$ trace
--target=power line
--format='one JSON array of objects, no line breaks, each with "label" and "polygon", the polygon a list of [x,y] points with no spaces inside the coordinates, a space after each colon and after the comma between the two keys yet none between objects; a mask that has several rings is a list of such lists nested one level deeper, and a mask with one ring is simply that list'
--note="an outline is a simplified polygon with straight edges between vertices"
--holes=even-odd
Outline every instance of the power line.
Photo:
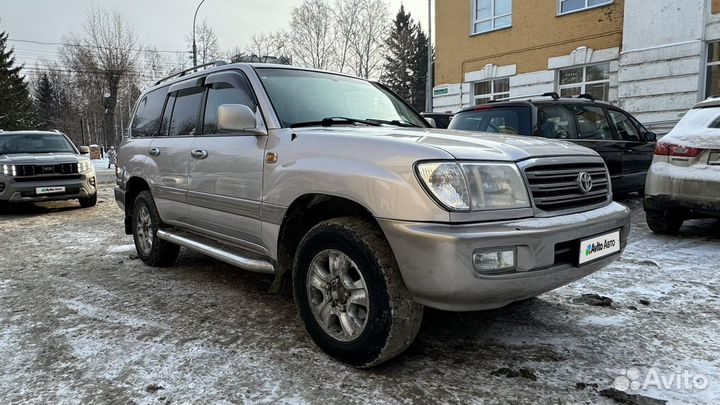
[{"label": "power line", "polygon": [[90,45],[74,44],[68,43],[54,42],[50,42],[34,40],[13,38],[7,38],[11,41],[23,43],[28,43],[47,46],[65,46],[74,47],[95,49],[118,50],[127,50],[140,52],[148,50],[160,53],[185,54],[188,52],[186,51],[157,50],[155,49],[129,48],[110,47],[106,47]]}]

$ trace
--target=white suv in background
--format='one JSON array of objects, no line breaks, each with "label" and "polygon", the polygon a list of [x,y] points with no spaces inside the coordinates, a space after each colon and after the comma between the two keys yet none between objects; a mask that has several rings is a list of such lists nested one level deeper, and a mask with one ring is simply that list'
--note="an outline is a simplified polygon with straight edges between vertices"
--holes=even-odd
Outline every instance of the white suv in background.
[{"label": "white suv in background", "polygon": [[653,232],[664,234],[675,234],[686,219],[702,217],[713,217],[720,218],[720,98],[711,98],[696,105],[687,113],[671,132],[658,142],[653,162],[647,177],[644,204],[648,225]]}]

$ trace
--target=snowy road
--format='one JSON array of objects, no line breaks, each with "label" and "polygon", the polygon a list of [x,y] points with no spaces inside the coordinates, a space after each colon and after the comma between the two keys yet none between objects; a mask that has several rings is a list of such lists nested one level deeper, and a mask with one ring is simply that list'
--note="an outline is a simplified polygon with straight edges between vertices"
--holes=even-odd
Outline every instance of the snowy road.
[{"label": "snowy road", "polygon": [[[681,237],[659,237],[647,231],[639,199],[626,201],[633,209],[632,241],[621,260],[605,270],[565,288],[498,310],[474,313],[450,313],[428,310],[418,340],[403,356],[374,370],[359,371],[333,361],[317,350],[303,332],[290,296],[265,293],[272,278],[240,271],[184,250],[176,266],[163,269],[147,267],[135,257],[131,238],[122,233],[122,215],[112,199],[111,184],[102,185],[100,205],[93,209],[79,209],[76,202],[44,203],[0,219],[0,403],[67,404],[162,404],[166,403],[341,404],[616,403],[610,388],[632,383],[644,397],[624,397],[628,404],[651,397],[675,403],[719,403],[720,395],[720,221],[693,221],[683,228]],[[598,294],[613,300],[581,299],[582,294]],[[678,383],[683,375],[690,375],[690,384]]]}]

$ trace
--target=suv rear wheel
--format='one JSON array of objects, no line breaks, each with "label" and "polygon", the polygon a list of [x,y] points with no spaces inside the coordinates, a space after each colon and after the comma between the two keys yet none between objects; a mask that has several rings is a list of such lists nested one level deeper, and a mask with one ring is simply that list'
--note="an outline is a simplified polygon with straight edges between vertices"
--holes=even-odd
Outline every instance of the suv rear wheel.
[{"label": "suv rear wheel", "polygon": [[375,366],[400,354],[412,343],[418,332],[422,319],[423,307],[412,299],[403,282],[393,254],[384,236],[377,226],[362,218],[348,217],[328,220],[317,225],[306,234],[297,250],[293,272],[293,286],[295,302],[305,329],[318,347],[333,357],[354,366],[363,368]]},{"label": "suv rear wheel", "polygon": [[651,231],[660,234],[672,235],[677,234],[685,219],[681,212],[669,210],[646,210],[646,221]]},{"label": "suv rear wheel", "polygon": [[138,255],[142,261],[151,266],[167,266],[174,263],[179,253],[180,246],[158,238],[157,231],[161,223],[160,217],[150,191],[144,191],[139,193],[134,202],[133,206],[132,225],[133,237]]}]

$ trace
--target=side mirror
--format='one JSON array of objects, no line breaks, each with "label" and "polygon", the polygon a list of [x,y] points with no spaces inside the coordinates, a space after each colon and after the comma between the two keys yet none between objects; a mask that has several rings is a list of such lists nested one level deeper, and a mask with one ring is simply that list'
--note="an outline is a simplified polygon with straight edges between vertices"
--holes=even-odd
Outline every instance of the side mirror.
[{"label": "side mirror", "polygon": [[90,150],[88,146],[80,146],[79,148],[80,154],[85,155],[90,153]]},{"label": "side mirror", "polygon": [[245,105],[239,104],[223,104],[218,107],[218,130],[224,132],[242,132],[254,135],[267,135],[266,129],[257,127],[257,121],[255,113],[251,109]]},{"label": "side mirror", "polygon": [[657,134],[653,132],[647,132],[644,134],[645,142],[649,143],[650,142],[656,142],[657,140]]},{"label": "side mirror", "polygon": [[435,120],[432,118],[428,117],[424,117],[425,121],[433,128],[437,128],[437,124]]}]

